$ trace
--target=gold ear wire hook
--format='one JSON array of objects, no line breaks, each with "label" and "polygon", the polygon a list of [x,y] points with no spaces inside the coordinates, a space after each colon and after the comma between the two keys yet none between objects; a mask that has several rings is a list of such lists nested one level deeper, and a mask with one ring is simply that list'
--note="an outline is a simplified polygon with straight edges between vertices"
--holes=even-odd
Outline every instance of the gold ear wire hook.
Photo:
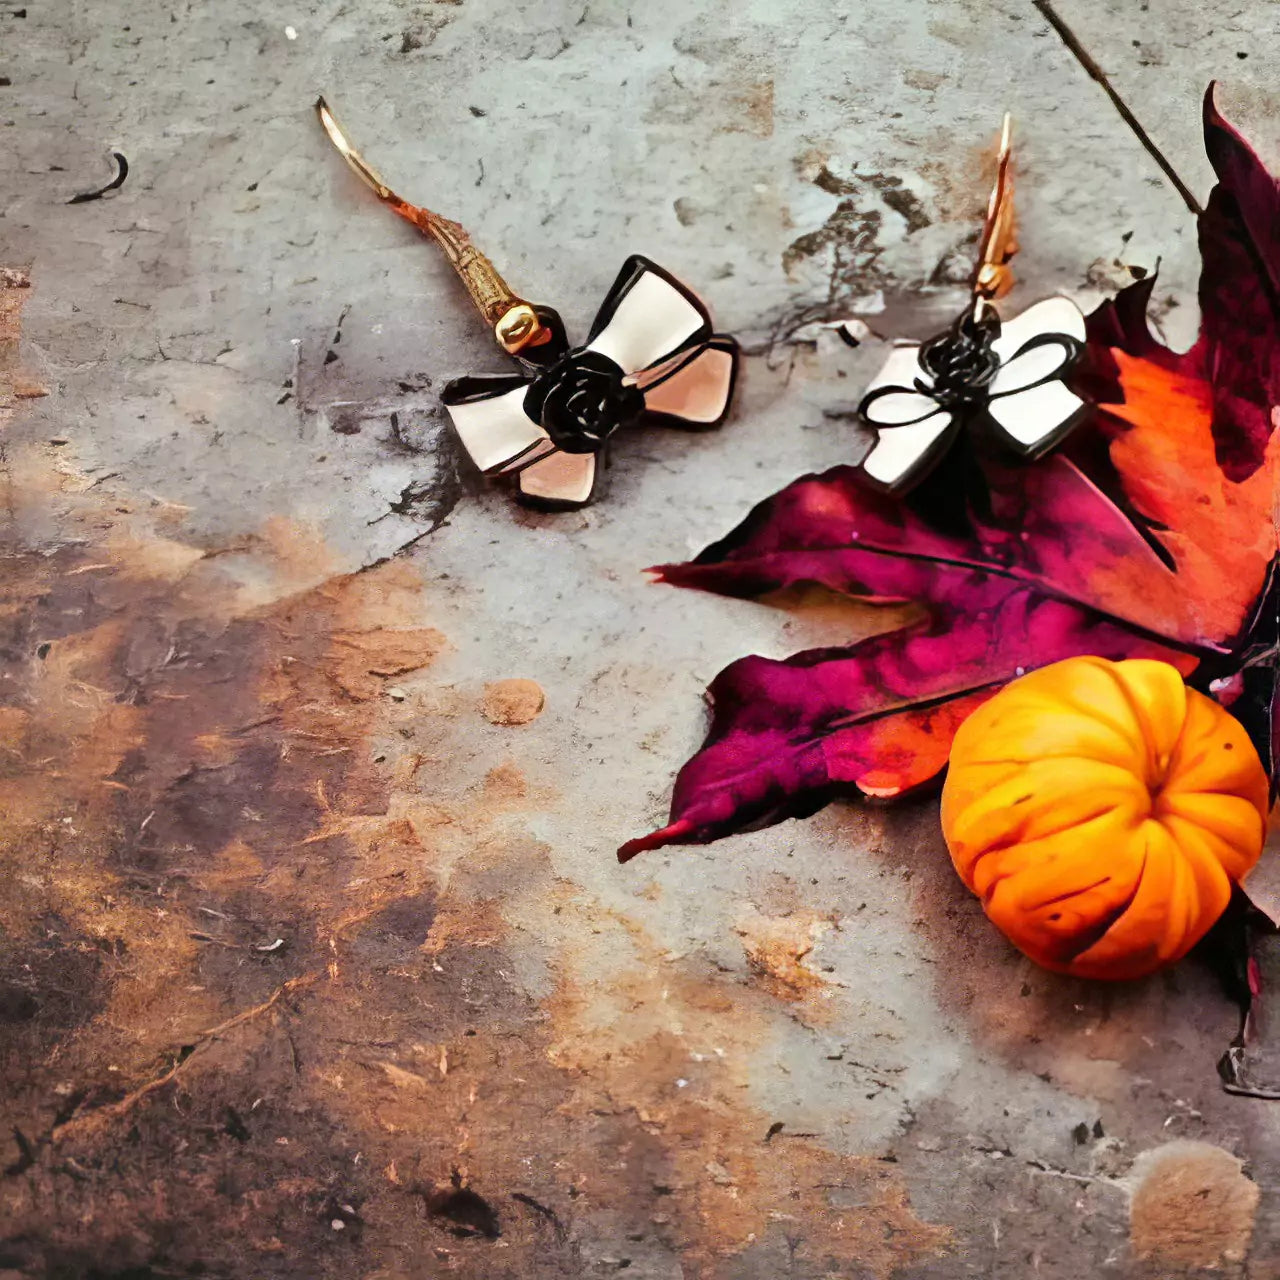
[{"label": "gold ear wire hook", "polygon": [[350,167],[384,204],[438,244],[462,281],[475,305],[494,332],[496,339],[504,349],[513,354],[528,346],[540,344],[550,338],[550,331],[539,319],[533,306],[511,290],[488,258],[476,248],[462,226],[431,211],[408,203],[394,192],[352,144],[324,99],[320,96],[315,105],[320,122],[331,141]]},{"label": "gold ear wire hook", "polygon": [[980,242],[979,256],[972,287],[975,303],[975,315],[980,314],[985,302],[1004,296],[1013,286],[1015,279],[1010,262],[1018,250],[1011,167],[1011,116],[1006,113],[1003,119],[998,152],[996,177],[989,201]]}]

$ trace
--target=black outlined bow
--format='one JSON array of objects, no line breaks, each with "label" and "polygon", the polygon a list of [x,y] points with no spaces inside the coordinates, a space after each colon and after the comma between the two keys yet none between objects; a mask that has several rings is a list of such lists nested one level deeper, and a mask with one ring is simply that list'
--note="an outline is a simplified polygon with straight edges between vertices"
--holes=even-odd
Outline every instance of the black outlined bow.
[{"label": "black outlined bow", "polygon": [[1055,297],[1036,304],[1011,321],[1001,322],[993,306],[984,301],[941,334],[925,343],[896,346],[858,406],[861,419],[878,433],[875,444],[860,464],[860,474],[876,489],[900,494],[919,482],[944,456],[959,430],[967,424],[987,428],[985,433],[1019,456],[1033,460],[1055,447],[1082,420],[1087,404],[1063,382],[1084,351],[1084,316],[1070,299]]},{"label": "black outlined bow", "polygon": [[529,374],[468,377],[449,383],[442,396],[463,445],[477,466],[487,474],[516,474],[519,495],[526,503],[551,509],[574,509],[590,503],[596,494],[601,455],[613,433],[642,419],[695,428],[713,428],[725,419],[736,379],[739,347],[733,338],[713,332],[709,313],[699,299],[678,280],[646,258],[634,254],[626,262],[600,309],[584,346],[569,348],[558,314],[539,308],[539,318],[550,331],[550,340],[516,355]]}]

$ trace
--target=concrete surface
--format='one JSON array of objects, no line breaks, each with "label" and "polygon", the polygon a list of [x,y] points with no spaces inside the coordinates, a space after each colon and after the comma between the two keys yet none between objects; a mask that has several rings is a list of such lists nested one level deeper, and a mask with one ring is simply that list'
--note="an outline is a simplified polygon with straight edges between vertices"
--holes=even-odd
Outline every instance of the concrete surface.
[{"label": "concrete surface", "polygon": [[[9,1176],[0,1179],[0,1276],[471,1277],[1051,1277],[1280,1276],[1280,1108],[1221,1095],[1212,1072],[1234,1015],[1194,967],[1112,990],[1037,972],[996,937],[949,870],[932,804],[893,814],[837,805],[810,821],[617,867],[614,846],[663,817],[672,773],[700,739],[699,691],[723,664],[749,651],[778,655],[878,629],[884,616],[850,608],[791,613],[647,586],[641,568],[693,553],[793,476],[850,457],[849,427],[821,411],[851,401],[879,353],[806,340],[808,323],[857,310],[882,334],[945,315],[986,194],[981,158],[1007,108],[1016,118],[1023,298],[1063,289],[1087,304],[1161,257],[1158,316],[1174,336],[1194,332],[1195,232],[1186,208],[1031,5],[1007,0],[457,3],[100,4],[0,11],[0,264],[31,267],[18,378],[45,384],[4,430],[6,501],[0,943]],[[439,255],[376,204],[329,150],[310,111],[320,90],[394,185],[464,223],[522,293],[557,305],[579,335],[626,254],[644,251],[695,284],[750,348],[737,414],[719,435],[644,434],[622,441],[606,501],[581,515],[530,516],[471,476],[442,426],[433,393],[447,377],[504,365]],[[1062,1],[1060,8],[1195,191],[1208,189],[1197,116],[1205,82],[1221,77],[1228,113],[1280,161],[1274,5]],[[520,727],[486,720],[486,686],[515,676],[543,686],[546,710]],[[109,144],[129,156],[129,181],[101,202],[64,203],[110,177]]]}]

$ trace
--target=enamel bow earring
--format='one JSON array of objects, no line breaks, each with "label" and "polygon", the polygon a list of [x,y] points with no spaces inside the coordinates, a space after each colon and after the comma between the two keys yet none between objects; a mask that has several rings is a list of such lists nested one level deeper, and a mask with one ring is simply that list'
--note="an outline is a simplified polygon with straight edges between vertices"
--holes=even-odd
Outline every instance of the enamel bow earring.
[{"label": "enamel bow earring", "polygon": [[967,431],[977,447],[1007,451],[1016,457],[1036,459],[1055,447],[1084,418],[1086,405],[1063,381],[1084,352],[1085,325],[1082,313],[1067,297],[1054,297],[1036,304],[1011,320],[1003,320],[994,305],[1014,284],[1009,262],[1016,251],[1010,157],[1010,119],[1006,115],[1001,135],[997,175],[988,207],[971,287],[971,303],[946,331],[924,342],[898,344],[870,385],[857,410],[862,421],[876,432],[875,444],[859,464],[859,475],[874,489],[901,494],[920,482],[945,456],[961,430]]},{"label": "enamel bow earring", "polygon": [[687,287],[656,264],[636,254],[628,258],[600,308],[583,345],[571,348],[558,312],[516,296],[460,225],[397,197],[353,147],[322,97],[316,108],[326,133],[354,171],[388,207],[438,242],[501,346],[522,368],[521,374],[468,376],[448,383],[441,396],[464,448],[483,474],[515,476],[518,497],[529,505],[552,510],[572,510],[589,504],[597,495],[605,450],[619,428],[646,422],[696,429],[717,428],[726,417],[736,380],[739,352],[735,339],[714,332],[707,308]]}]

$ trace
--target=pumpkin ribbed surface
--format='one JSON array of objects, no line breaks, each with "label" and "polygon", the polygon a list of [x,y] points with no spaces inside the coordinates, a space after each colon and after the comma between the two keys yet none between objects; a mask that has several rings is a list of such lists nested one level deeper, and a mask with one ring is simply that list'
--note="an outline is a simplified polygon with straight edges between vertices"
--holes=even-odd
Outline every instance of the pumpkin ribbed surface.
[{"label": "pumpkin ribbed surface", "polygon": [[1157,661],[1077,657],[1034,671],[998,692],[963,723],[955,737],[942,799],[942,826],[956,869],[996,925],[1026,956],[1051,969],[1092,978],[1131,978],[1146,974],[1183,956],[1209,929],[1229,901],[1231,888],[1257,861],[1265,837],[1269,782],[1243,726],[1217,703],[1187,686],[1175,668]]}]

